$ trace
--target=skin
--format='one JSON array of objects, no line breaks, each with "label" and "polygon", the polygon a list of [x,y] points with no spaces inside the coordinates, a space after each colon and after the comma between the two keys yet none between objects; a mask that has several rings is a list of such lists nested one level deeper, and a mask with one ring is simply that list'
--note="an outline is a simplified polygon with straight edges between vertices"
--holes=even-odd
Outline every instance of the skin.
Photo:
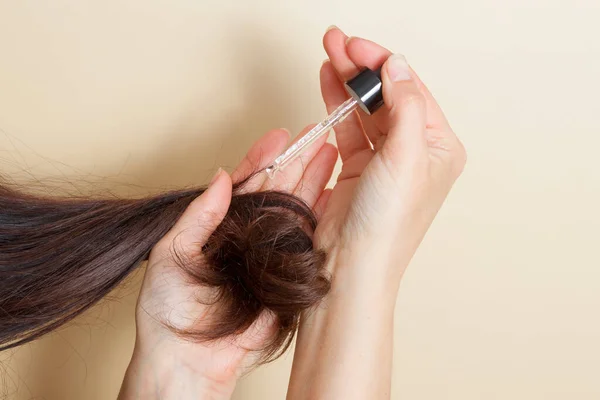
[{"label": "skin", "polygon": [[[325,34],[323,41],[329,59],[321,67],[321,88],[329,112],[347,98],[341,82],[358,73],[358,66],[377,67],[385,62],[382,72],[385,106],[372,117],[356,112],[335,129],[338,149],[320,140],[271,182],[262,174],[253,178],[246,190],[286,190],[303,198],[316,210],[319,220],[314,246],[325,248],[330,256],[327,266],[332,278],[332,290],[322,306],[302,318],[287,399],[386,399],[390,398],[394,306],[402,275],[466,161],[464,148],[453,132],[437,103],[415,73],[404,63],[392,64],[389,51],[367,40],[348,37],[335,26]],[[138,332],[134,353],[121,390],[120,399],[229,399],[237,379],[255,360],[255,355],[242,349],[255,347],[271,333],[275,323],[266,313],[242,336],[215,343],[192,343],[181,340],[159,322],[166,319],[177,327],[188,327],[210,317],[211,308],[193,301],[200,289],[187,286],[183,275],[170,258],[173,245],[194,256],[226,213],[231,197],[231,183],[273,160],[286,146],[288,135],[283,129],[268,133],[255,144],[230,178],[224,171],[218,172],[208,190],[191,204],[177,224],[152,252],[141,292],[136,315]],[[333,190],[325,190],[339,151],[343,164],[342,171]],[[394,82],[395,75],[404,78]]]},{"label": "skin", "polygon": [[[346,98],[341,82],[355,75],[360,65],[374,69],[385,62],[382,72],[385,107],[372,116],[357,113],[336,129],[336,138],[343,167],[318,226],[314,245],[328,249],[333,289],[323,305],[304,317],[300,328],[288,394],[288,399],[386,399],[390,398],[394,308],[401,277],[466,161],[466,153],[430,92],[405,62],[400,69],[387,59],[392,53],[372,42],[357,38],[349,38],[335,26],[326,33],[323,42],[329,59],[321,68],[322,93],[329,112]],[[403,80],[391,82],[399,72]]]},{"label": "skin", "polygon": [[[164,321],[177,328],[195,327],[211,314],[211,307],[198,303],[195,298],[207,296],[206,289],[187,285],[185,275],[172,259],[173,247],[177,248],[178,253],[194,257],[223,218],[231,200],[232,181],[239,180],[257,169],[265,168],[267,164],[287,147],[290,136],[287,130],[279,129],[267,133],[253,145],[244,159],[230,176],[224,170],[219,170],[209,185],[207,191],[193,202],[170,232],[156,245],[150,255],[136,311],[137,336],[133,355],[119,395],[119,400],[142,399],[229,399],[235,387],[236,380],[256,359],[256,355],[244,349],[257,348],[267,338],[274,327],[274,321],[266,314],[241,336],[214,343],[195,343],[184,341],[163,325]],[[330,178],[338,156],[337,149],[323,138],[290,165],[276,179],[270,180],[263,174],[253,177],[243,189],[247,191],[280,190],[290,192],[302,198],[317,211],[323,209],[320,196]]]}]

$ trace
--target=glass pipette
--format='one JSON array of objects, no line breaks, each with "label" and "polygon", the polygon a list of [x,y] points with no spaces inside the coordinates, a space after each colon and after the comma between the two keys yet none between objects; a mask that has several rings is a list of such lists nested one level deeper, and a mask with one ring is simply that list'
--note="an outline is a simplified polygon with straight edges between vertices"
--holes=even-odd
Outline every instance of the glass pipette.
[{"label": "glass pipette", "polygon": [[375,71],[365,68],[355,77],[345,83],[346,91],[350,94],[350,98],[343,103],[322,121],[289,147],[268,166],[265,171],[270,178],[274,178],[277,172],[284,168],[295,159],[320,137],[327,133],[335,126],[340,123],[349,115],[359,107],[368,114],[375,112],[383,103],[381,75],[381,68]]}]

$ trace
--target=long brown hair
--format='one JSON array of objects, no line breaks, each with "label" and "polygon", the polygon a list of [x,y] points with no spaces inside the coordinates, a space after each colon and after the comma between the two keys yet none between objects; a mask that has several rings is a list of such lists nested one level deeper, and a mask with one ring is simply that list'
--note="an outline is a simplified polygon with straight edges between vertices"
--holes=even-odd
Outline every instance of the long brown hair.
[{"label": "long brown hair", "polygon": [[[202,188],[174,191],[139,199],[95,198],[65,198],[34,195],[0,183],[0,351],[32,341],[66,323],[96,303],[118,285],[146,258],[153,247],[171,228],[189,204],[206,189]],[[184,334],[192,340],[212,340],[244,332],[266,309],[274,314],[279,328],[263,350],[267,360],[276,357],[288,347],[296,330],[301,312],[317,304],[329,290],[329,282],[323,269],[326,254],[313,248],[311,236],[316,224],[314,213],[302,200],[289,194],[274,191],[250,193],[241,193],[242,182],[235,185],[233,198],[227,215],[202,249],[202,261],[174,257],[195,284],[216,288],[219,311],[219,321],[201,330],[191,329]]]}]

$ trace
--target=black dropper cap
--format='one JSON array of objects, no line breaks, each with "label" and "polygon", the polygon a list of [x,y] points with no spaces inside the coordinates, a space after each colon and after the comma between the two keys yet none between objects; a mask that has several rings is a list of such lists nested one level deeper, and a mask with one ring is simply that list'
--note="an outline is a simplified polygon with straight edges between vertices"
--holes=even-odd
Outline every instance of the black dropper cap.
[{"label": "black dropper cap", "polygon": [[383,105],[383,99],[381,73],[381,67],[374,71],[367,68],[362,69],[358,75],[345,83],[346,91],[354,98],[358,101],[358,105],[369,115],[373,113]]}]

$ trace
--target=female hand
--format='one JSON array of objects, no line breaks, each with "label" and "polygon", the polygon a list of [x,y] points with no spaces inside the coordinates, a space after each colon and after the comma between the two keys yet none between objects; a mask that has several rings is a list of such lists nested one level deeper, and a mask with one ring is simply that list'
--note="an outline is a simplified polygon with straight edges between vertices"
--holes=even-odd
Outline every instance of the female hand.
[{"label": "female hand", "polygon": [[317,239],[319,245],[339,251],[368,252],[369,274],[373,274],[375,269],[383,276],[398,280],[465,164],[466,154],[463,146],[452,130],[436,101],[401,55],[395,55],[374,43],[360,38],[349,38],[340,30],[336,28],[328,31],[324,38],[324,47],[331,60],[324,63],[321,70],[322,94],[329,113],[348,97],[341,83],[357,74],[361,65],[374,69],[385,63],[382,73],[385,105],[372,116],[359,112],[347,118],[336,130],[337,145],[344,165],[328,201],[323,217],[319,224]]},{"label": "female hand", "polygon": [[464,148],[453,132],[436,101],[402,56],[396,55],[372,42],[357,38],[349,38],[335,26],[324,35],[324,47],[330,59],[322,65],[321,76],[322,93],[328,112],[332,111],[348,97],[342,83],[356,75],[361,67],[377,68],[383,64],[382,75],[385,106],[372,116],[355,112],[335,129],[338,148],[344,166],[333,191],[325,193],[329,198],[315,235],[315,244],[328,250],[330,256],[328,267],[332,275],[332,289],[325,305],[304,318],[298,338],[289,394],[290,399],[319,398],[370,399],[389,398],[391,367],[393,312],[399,284],[404,271],[452,186],[464,167],[466,156]]},{"label": "female hand", "polygon": [[[237,377],[254,358],[244,349],[257,348],[269,337],[273,323],[266,314],[244,333],[238,337],[214,343],[193,343],[177,336],[166,324],[177,329],[196,328],[211,315],[212,306],[199,303],[196,299],[206,297],[207,288],[193,287],[186,283],[186,275],[173,258],[173,247],[177,248],[178,254],[184,257],[196,254],[226,214],[231,199],[232,181],[240,180],[257,170],[263,168],[285,148],[289,139],[289,133],[284,130],[274,130],[264,135],[252,148],[231,176],[221,170],[216,174],[205,193],[194,201],[172,229],[155,247],[150,255],[136,313],[137,335],[134,353],[120,395],[120,400],[139,399],[228,399],[233,391]],[[337,156],[337,149],[323,139],[292,164],[274,180],[265,179],[265,173],[254,176],[244,187],[245,191],[280,190],[292,193],[302,198],[311,206],[315,206],[319,197],[330,178]]]}]

